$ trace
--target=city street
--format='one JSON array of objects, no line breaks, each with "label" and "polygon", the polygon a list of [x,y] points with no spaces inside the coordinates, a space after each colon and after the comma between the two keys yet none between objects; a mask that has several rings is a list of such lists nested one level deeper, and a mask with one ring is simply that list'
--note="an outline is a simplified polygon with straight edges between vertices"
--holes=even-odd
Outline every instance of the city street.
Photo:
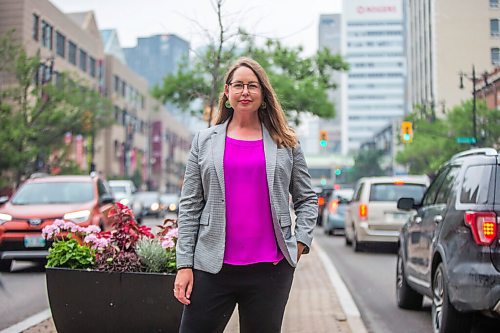
[{"label": "city street", "polygon": [[[373,247],[365,252],[355,253],[351,247],[345,245],[344,236],[325,236],[321,227],[317,228],[315,232],[315,239],[331,259],[352,295],[361,313],[364,322],[368,330],[373,333],[413,333],[432,332],[431,317],[431,304],[430,299],[424,298],[424,304],[420,311],[401,310],[396,304],[395,285],[396,255],[390,247]],[[476,323],[473,333],[494,331],[498,322],[492,322],[482,319],[481,323]]]}]

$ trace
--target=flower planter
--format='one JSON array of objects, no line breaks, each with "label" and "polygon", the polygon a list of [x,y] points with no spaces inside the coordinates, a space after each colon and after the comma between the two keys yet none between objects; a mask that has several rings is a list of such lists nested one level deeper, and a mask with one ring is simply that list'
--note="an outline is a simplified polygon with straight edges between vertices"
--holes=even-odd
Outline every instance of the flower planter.
[{"label": "flower planter", "polygon": [[49,301],[53,319],[58,333],[109,333],[118,332],[122,333],[131,332],[178,332],[183,306],[172,296],[175,274],[149,273],[131,273],[105,272],[56,268],[47,268],[46,275]]}]

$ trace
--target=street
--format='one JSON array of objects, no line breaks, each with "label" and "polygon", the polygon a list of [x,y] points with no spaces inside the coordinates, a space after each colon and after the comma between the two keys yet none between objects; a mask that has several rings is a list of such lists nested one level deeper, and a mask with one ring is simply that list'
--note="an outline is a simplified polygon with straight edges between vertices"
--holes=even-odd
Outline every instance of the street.
[{"label": "street", "polygon": [[[331,259],[352,295],[361,313],[364,322],[370,333],[413,333],[432,332],[431,317],[431,304],[430,299],[424,298],[423,308],[419,311],[401,310],[396,304],[395,285],[396,255],[391,247],[371,247],[365,252],[355,253],[351,247],[345,245],[344,236],[326,236],[323,232],[322,228],[318,227],[315,232],[315,239]],[[476,323],[472,332],[477,333],[494,331],[498,322],[492,322],[483,318]]]}]

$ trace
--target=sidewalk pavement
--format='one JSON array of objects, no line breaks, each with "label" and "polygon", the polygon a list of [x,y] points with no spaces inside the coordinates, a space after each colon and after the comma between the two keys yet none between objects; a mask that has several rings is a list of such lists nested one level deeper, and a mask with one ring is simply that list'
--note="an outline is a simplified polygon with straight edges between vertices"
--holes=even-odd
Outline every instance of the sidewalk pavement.
[{"label": "sidewalk pavement", "polygon": [[[286,309],[282,331],[284,333],[365,333],[366,329],[362,322],[358,311],[347,290],[327,256],[318,245],[314,244],[309,254],[302,257],[296,272],[288,304]],[[57,333],[51,318],[42,321],[20,332],[29,333]],[[238,325],[237,309],[233,315],[224,333],[239,333]]]}]

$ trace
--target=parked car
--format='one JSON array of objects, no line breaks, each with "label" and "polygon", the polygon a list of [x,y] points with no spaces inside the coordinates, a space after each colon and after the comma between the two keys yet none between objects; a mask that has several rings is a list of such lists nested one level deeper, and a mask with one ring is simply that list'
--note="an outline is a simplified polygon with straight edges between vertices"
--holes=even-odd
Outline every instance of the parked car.
[{"label": "parked car", "polygon": [[135,184],[130,180],[109,180],[108,183],[112,190],[115,200],[129,207],[133,212],[136,219],[138,223],[141,223],[142,218],[143,208],[140,202],[135,199],[135,194],[137,191]]},{"label": "parked car", "polygon": [[398,202],[398,208],[408,211],[416,209],[416,213],[405,225],[399,238],[399,246],[397,262],[397,282],[396,286],[398,307],[408,309],[416,309],[421,307],[423,294],[432,299],[432,321],[434,332],[441,333],[456,332],[470,332],[472,313],[483,313],[500,316],[500,248],[498,227],[500,212],[500,159],[498,153],[494,148],[469,150],[455,155],[440,170],[421,201],[413,198],[401,198]]},{"label": "parked car", "polygon": [[328,200],[325,208],[323,211],[322,222],[323,228],[325,233],[330,235],[339,233],[343,235],[345,227],[345,212],[348,204],[352,198],[353,193],[353,189],[344,189],[334,190],[330,196]]},{"label": "parked car", "polygon": [[142,212],[142,216],[154,216],[158,218],[162,215],[160,193],[156,191],[146,191],[142,192],[136,192],[136,200],[140,203],[143,208]]},{"label": "parked car", "polygon": [[95,175],[89,176],[55,176],[37,175],[24,182],[11,198],[4,197],[0,203],[0,271],[9,271],[13,260],[38,260],[45,259],[50,246],[42,236],[41,232],[44,227],[51,224],[56,219],[65,219],[84,226],[97,225],[104,229],[111,229],[107,217],[107,210],[111,208],[114,199],[110,189],[106,182]]},{"label": "parked car", "polygon": [[178,194],[172,193],[164,193],[160,195],[160,199],[162,212],[167,213],[177,213],[178,211],[179,205],[179,201],[180,199]]},{"label": "parked car", "polygon": [[318,198],[318,211],[317,224],[321,226],[322,224],[322,215],[326,205],[326,202],[333,191],[333,187],[315,187],[314,190]]},{"label": "parked car", "polygon": [[390,243],[397,244],[400,231],[410,214],[406,211],[397,208],[397,201],[402,197],[412,197],[417,201],[421,199],[429,183],[429,179],[426,175],[414,175],[412,176],[376,177],[371,177],[361,178],[356,185],[352,201],[348,205],[346,213],[345,238],[347,246],[352,243],[354,251],[358,252],[365,248],[366,243]]}]

